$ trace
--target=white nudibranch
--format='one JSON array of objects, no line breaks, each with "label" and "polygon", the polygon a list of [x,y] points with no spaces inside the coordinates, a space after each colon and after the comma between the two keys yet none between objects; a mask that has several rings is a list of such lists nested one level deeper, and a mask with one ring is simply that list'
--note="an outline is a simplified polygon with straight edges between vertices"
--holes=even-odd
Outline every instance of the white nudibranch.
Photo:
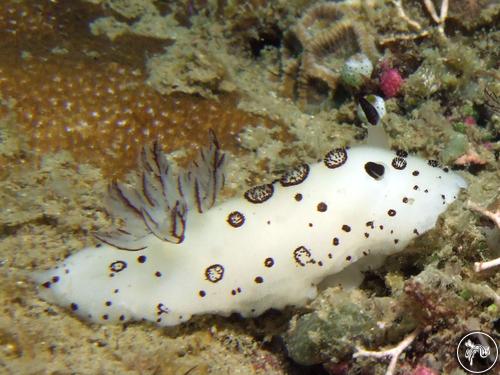
[{"label": "white nudibranch", "polygon": [[227,316],[235,311],[246,317],[256,316],[271,308],[281,309],[288,305],[300,306],[316,296],[318,283],[364,257],[371,255],[386,255],[402,251],[411,240],[435,226],[437,218],[467,184],[461,177],[434,161],[427,161],[408,154],[370,146],[332,149],[317,165],[300,164],[272,183],[251,188],[240,196],[215,205],[216,198],[224,183],[223,167],[224,157],[213,135],[210,146],[188,170],[176,176],[158,145],[143,150],[141,157],[141,179],[137,187],[115,183],[110,187],[111,211],[123,221],[123,226],[111,233],[97,235],[102,244],[76,252],[54,269],[37,273],[34,278],[44,299],[68,308],[81,317],[93,322],[108,323],[147,320],[162,326],[172,326],[188,320],[193,315],[212,313]]}]

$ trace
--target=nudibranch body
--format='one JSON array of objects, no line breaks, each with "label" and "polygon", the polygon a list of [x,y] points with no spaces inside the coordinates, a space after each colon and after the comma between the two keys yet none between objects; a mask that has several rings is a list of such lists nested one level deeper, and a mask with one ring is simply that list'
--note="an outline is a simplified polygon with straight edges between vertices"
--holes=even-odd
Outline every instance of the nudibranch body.
[{"label": "nudibranch body", "polygon": [[142,178],[137,188],[114,184],[111,189],[113,212],[123,219],[124,226],[110,234],[97,236],[104,243],[94,248],[86,248],[69,257],[56,268],[36,275],[42,297],[70,309],[83,318],[102,323],[148,320],[163,326],[172,326],[188,320],[192,315],[211,313],[226,315],[237,312],[246,317],[258,315],[271,308],[282,308],[288,305],[303,305],[317,294],[317,286],[325,277],[336,273],[365,256],[394,253],[403,250],[412,239],[434,227],[438,216],[457,196],[466,183],[461,177],[434,161],[427,161],[407,154],[369,146],[358,146],[348,149],[340,148],[330,151],[318,164],[299,164],[275,182],[252,188],[239,197],[214,205],[224,181],[223,172],[224,157],[212,136],[210,147],[190,169],[176,177],[159,148],[145,149],[142,155]]}]

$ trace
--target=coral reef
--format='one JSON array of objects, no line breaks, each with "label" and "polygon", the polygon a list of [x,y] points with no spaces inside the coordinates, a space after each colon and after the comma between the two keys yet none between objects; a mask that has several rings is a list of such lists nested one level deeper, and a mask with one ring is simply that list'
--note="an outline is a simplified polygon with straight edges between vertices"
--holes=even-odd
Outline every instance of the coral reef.
[{"label": "coral reef", "polygon": [[[180,94],[163,96],[145,83],[144,55],[161,49],[162,41],[140,36],[118,38],[111,49],[104,38],[94,38],[87,29],[87,23],[99,10],[82,6],[78,1],[72,7],[54,3],[45,3],[8,1],[0,4],[0,14],[11,14],[10,21],[2,17],[2,57],[0,65],[0,93],[3,104],[0,108],[0,115],[9,111],[17,114],[18,131],[24,134],[35,155],[61,150],[69,150],[78,161],[99,166],[106,176],[120,176],[135,165],[138,152],[145,142],[159,139],[166,150],[173,150],[203,141],[209,129],[214,129],[229,148],[234,144],[234,136],[243,126],[271,123],[264,118],[248,114],[236,108],[237,97],[224,96],[217,100],[209,100]],[[21,54],[16,48],[22,48]]]}]

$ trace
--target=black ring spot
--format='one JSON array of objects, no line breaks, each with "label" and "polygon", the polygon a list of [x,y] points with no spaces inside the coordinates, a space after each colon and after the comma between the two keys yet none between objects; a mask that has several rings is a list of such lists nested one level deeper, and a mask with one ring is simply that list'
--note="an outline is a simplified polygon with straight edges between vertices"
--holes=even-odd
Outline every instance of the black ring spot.
[{"label": "black ring spot", "polygon": [[311,252],[303,246],[300,246],[294,250],[293,254],[294,260],[295,258],[296,263],[303,267],[308,263],[314,263],[314,261],[311,256]]},{"label": "black ring spot", "polygon": [[127,268],[127,263],[119,260],[119,261],[112,262],[109,267],[111,272],[120,272]]},{"label": "black ring spot", "polygon": [[332,169],[337,168],[343,165],[347,160],[347,152],[345,148],[337,148],[335,149],[330,151],[325,155],[324,159],[324,163],[328,168]]},{"label": "black ring spot", "polygon": [[205,276],[208,281],[215,283],[219,281],[223,278],[224,271],[224,267],[219,264],[215,264],[210,266],[205,270]]},{"label": "black ring spot", "polygon": [[264,262],[265,267],[271,268],[274,264],[274,262],[273,258],[269,257],[270,258],[266,258]]},{"label": "black ring spot", "polygon": [[274,188],[272,184],[266,184],[262,185],[256,186],[250,189],[245,192],[244,196],[249,202],[257,204],[262,203],[268,200],[273,194]]},{"label": "black ring spot", "polygon": [[399,157],[397,157],[393,159],[391,165],[396,169],[401,170],[405,169],[407,165],[407,161],[403,158]]},{"label": "black ring spot", "polygon": [[309,165],[304,163],[299,165],[292,169],[288,171],[281,177],[280,182],[282,186],[287,187],[297,185],[303,182],[307,177],[309,173],[310,169]]},{"label": "black ring spot", "polygon": [[241,227],[244,223],[245,221],[245,217],[241,212],[237,211],[234,211],[230,213],[227,218],[227,222],[230,223],[228,224],[235,228]]}]

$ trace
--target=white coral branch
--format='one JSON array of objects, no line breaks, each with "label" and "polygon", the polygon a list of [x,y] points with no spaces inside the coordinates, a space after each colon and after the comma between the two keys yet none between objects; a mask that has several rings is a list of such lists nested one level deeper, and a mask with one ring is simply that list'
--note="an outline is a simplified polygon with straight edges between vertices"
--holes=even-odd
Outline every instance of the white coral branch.
[{"label": "white coral branch", "polygon": [[410,18],[406,13],[403,6],[402,1],[403,0],[392,0],[392,2],[396,8],[399,16],[400,17],[416,30],[419,31],[422,29],[422,26],[416,21]]},{"label": "white coral branch", "polygon": [[393,375],[395,371],[397,362],[399,357],[403,351],[407,349],[409,345],[413,342],[420,332],[420,329],[415,329],[414,331],[394,347],[389,349],[378,351],[374,351],[366,350],[360,346],[356,348],[357,352],[353,354],[353,358],[355,358],[363,356],[368,357],[379,358],[390,357],[391,359],[388,367],[385,374],[388,375]]},{"label": "white coral branch", "polygon": [[[493,210],[489,210],[478,205],[470,201],[467,204],[468,208],[481,214],[487,217],[493,221],[497,226],[500,230],[500,208],[498,207]],[[475,272],[480,272],[484,270],[492,268],[500,265],[500,257],[493,260],[485,262],[474,262],[474,268]]]},{"label": "white coral branch", "polygon": [[433,3],[431,0],[423,0],[423,2],[432,19],[437,23],[438,27],[438,31],[444,36],[444,24],[447,18],[449,5],[448,0],[442,0],[439,17]]}]

